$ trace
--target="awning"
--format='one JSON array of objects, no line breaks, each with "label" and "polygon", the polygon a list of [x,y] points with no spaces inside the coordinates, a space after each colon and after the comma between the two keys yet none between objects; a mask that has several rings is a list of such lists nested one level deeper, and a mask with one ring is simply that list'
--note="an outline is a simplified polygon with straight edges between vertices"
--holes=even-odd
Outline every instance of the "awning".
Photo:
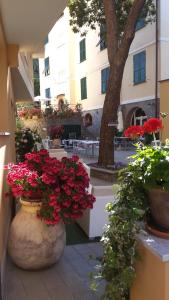
[{"label": "awning", "polygon": [[26,102],[24,101],[32,102],[33,100],[32,96],[31,95],[19,70],[17,67],[13,67],[12,69],[11,67],[11,78],[13,91],[15,102]]}]

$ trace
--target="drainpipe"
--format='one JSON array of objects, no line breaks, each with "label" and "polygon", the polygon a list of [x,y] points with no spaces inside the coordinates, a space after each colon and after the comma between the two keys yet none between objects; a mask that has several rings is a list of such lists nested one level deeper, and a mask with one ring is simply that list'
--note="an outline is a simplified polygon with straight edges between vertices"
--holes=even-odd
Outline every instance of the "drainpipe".
[{"label": "drainpipe", "polygon": [[159,116],[158,105],[159,107],[158,102],[158,54],[159,52],[158,45],[159,47],[158,42],[159,28],[158,24],[159,18],[159,5],[158,0],[156,0],[156,40],[155,61],[156,70],[155,71],[155,117],[158,118]]}]

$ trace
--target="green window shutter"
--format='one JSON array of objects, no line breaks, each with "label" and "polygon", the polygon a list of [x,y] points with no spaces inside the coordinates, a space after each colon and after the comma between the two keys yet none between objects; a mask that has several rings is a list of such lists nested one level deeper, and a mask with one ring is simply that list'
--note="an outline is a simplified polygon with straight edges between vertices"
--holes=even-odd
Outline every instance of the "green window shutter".
[{"label": "green window shutter", "polygon": [[140,20],[139,18],[136,24],[135,31],[142,29],[144,26],[145,28],[146,23],[145,25],[145,19],[144,18],[140,18]]},{"label": "green window shutter", "polygon": [[46,59],[45,57],[44,64],[45,72],[45,76],[48,76],[50,73],[50,68],[49,61],[49,57],[47,57]]},{"label": "green window shutter", "polygon": [[86,60],[86,39],[82,39],[84,40],[81,40],[79,44],[80,50],[80,62],[82,62]]},{"label": "green window shutter", "polygon": [[50,88],[46,88],[48,89],[45,89],[45,97],[47,98],[51,98],[51,93]]},{"label": "green window shutter", "polygon": [[144,51],[142,52],[137,54],[133,56],[134,73],[134,84],[138,84],[146,81],[146,52]]},{"label": "green window shutter", "polygon": [[106,37],[106,25],[101,25],[100,30],[100,51],[101,51],[107,48]]},{"label": "green window shutter", "polygon": [[48,35],[47,35],[44,41],[45,46],[49,41],[48,38]]},{"label": "green window shutter", "polygon": [[85,76],[84,79],[83,77],[80,81],[81,87],[81,100],[87,99],[87,81]]},{"label": "green window shutter", "polygon": [[104,94],[106,93],[107,89],[108,81],[109,77],[110,69],[109,67],[106,68],[101,71],[101,93]]}]

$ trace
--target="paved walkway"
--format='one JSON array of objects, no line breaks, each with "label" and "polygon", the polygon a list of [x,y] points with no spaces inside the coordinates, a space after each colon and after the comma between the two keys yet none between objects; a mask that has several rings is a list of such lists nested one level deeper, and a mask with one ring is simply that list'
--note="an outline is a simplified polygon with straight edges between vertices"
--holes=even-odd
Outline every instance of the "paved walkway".
[{"label": "paved walkway", "polygon": [[[129,157],[135,153],[134,149],[132,150],[124,151],[120,150],[116,150],[114,154],[115,154],[115,162],[121,162],[126,164],[131,160],[127,158]],[[83,160],[86,164],[91,163],[97,162],[98,158],[99,157],[90,157],[90,156],[88,157],[84,155],[78,153],[77,155],[83,159]],[[68,152],[68,156],[71,157],[73,153],[72,152]]]},{"label": "paved walkway", "polygon": [[71,246],[67,246],[63,256],[57,264],[50,268],[42,271],[24,271],[18,268],[9,260],[7,268],[7,296],[6,300],[96,300],[100,299],[101,291],[95,294],[89,290],[89,278],[88,274],[93,271],[96,264],[94,260],[89,260],[89,255],[93,255],[100,256],[102,252],[101,244],[97,243],[91,243],[89,244],[84,244]]}]

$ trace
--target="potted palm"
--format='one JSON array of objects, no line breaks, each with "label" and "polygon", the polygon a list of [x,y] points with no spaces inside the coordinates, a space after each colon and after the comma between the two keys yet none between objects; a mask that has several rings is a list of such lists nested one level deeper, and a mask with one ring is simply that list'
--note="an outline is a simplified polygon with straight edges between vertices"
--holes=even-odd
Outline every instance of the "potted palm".
[{"label": "potted palm", "polygon": [[8,250],[11,257],[15,264],[24,269],[37,269],[49,266],[56,262],[60,257],[63,251],[65,244],[65,229],[64,224],[71,221],[79,218],[83,215],[83,211],[88,208],[92,208],[95,199],[92,195],[88,193],[86,189],[89,185],[89,178],[83,166],[79,161],[78,157],[66,158],[59,160],[49,157],[47,150],[42,150],[26,154],[24,162],[16,164],[9,164],[8,169],[7,182],[11,188],[11,192],[15,198],[20,200],[21,208],[15,217],[11,225],[9,236]]}]

